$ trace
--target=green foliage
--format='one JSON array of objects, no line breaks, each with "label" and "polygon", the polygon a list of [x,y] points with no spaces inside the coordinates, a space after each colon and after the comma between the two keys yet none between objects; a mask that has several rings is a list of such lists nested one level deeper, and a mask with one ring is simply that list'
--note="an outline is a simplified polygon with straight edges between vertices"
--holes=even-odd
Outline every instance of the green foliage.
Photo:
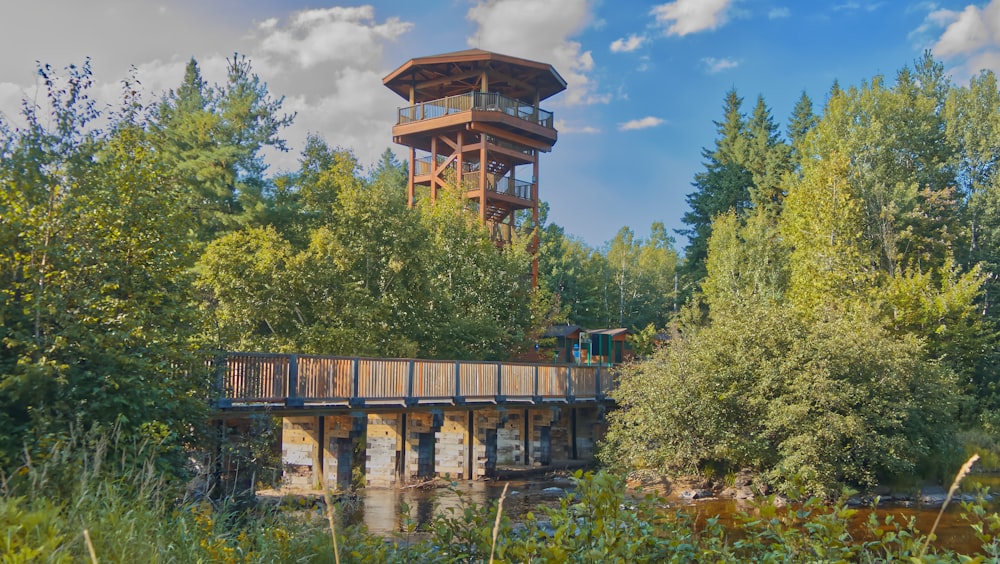
[{"label": "green foliage", "polygon": [[265,83],[254,73],[249,59],[234,54],[228,65],[227,81],[224,85],[211,87],[206,84],[194,59],[188,63],[183,83],[176,91],[172,90],[157,104],[152,127],[154,142],[166,165],[165,178],[186,196],[182,203],[189,216],[194,237],[203,244],[265,214],[266,200],[272,191],[265,174],[267,168],[262,153],[265,148],[286,150],[284,140],[279,137],[280,130],[292,123],[294,115],[280,115],[283,98],[272,99]]},{"label": "green foliage", "polygon": [[[558,508],[546,508],[540,517],[530,512],[525,521],[525,528],[516,541],[504,547],[503,555],[514,561],[528,561],[536,559],[546,562],[658,562],[677,559],[718,556],[724,545],[719,538],[708,540],[703,547],[697,547],[692,523],[680,515],[675,523],[657,507],[657,500],[651,497],[636,501],[628,496],[623,482],[609,473],[575,473],[573,491],[562,499]],[[722,532],[709,524],[706,537]]]},{"label": "green foliage", "polygon": [[[992,276],[982,254],[963,264],[958,258],[968,256],[961,242],[982,229],[973,222],[961,220],[969,213],[961,194],[974,195],[988,169],[975,142],[958,134],[962,126],[978,132],[984,125],[970,123],[969,115],[982,115],[992,99],[976,80],[977,95],[949,86],[940,66],[926,54],[913,68],[902,68],[892,89],[880,78],[832,95],[823,116],[804,141],[808,158],[801,163],[801,178],[790,179],[786,213],[780,219],[781,228],[794,250],[791,259],[792,287],[788,295],[805,311],[819,311],[853,299],[876,304],[887,323],[896,334],[908,334],[926,340],[928,353],[960,374],[963,386],[988,407],[996,374],[993,366],[996,332],[982,297]],[[960,113],[953,103],[960,99],[971,105]]]},{"label": "green foliage", "polygon": [[765,471],[770,482],[784,491],[798,490],[821,495],[837,491],[842,482],[869,487],[891,476],[914,472],[931,458],[948,456],[957,395],[952,373],[937,364],[926,362],[917,340],[894,337],[861,313],[806,322],[789,308],[758,304],[713,312],[711,325],[675,340],[650,360],[624,370],[615,398],[624,408],[609,415],[611,425],[602,458],[618,466],[652,468],[672,473],[694,473],[711,461],[723,461],[730,466]]},{"label": "green foliage", "polygon": [[[690,209],[681,219],[689,227],[678,232],[688,237],[683,268],[686,292],[689,297],[705,277],[709,240],[713,231],[712,225],[718,215],[734,211],[740,217],[746,210],[755,209],[772,217],[780,212],[784,197],[782,179],[792,167],[790,147],[779,138],[777,127],[762,97],[758,97],[757,103],[749,119],[742,113],[742,101],[734,88],[726,93],[723,122],[714,122],[718,133],[714,150],[704,149],[705,171],[695,175],[694,183],[695,191],[686,196]],[[808,122],[797,127],[808,127]]]},{"label": "green foliage", "polygon": [[[685,267],[691,276],[700,261],[704,269],[701,291],[675,321],[679,336],[668,349],[624,373],[617,398],[624,409],[613,414],[609,445],[601,451],[612,462],[675,472],[696,472],[708,465],[756,469],[783,490],[831,495],[844,483],[866,487],[917,471],[934,477],[957,454],[953,436],[957,417],[975,426],[979,412],[996,408],[996,326],[990,314],[991,242],[992,226],[985,195],[996,179],[993,136],[998,96],[994,79],[988,73],[974,79],[969,88],[953,89],[940,65],[927,55],[900,71],[891,87],[880,76],[847,90],[834,85],[822,116],[813,116],[809,99],[802,97],[789,128],[794,166],[761,100],[748,120],[739,111],[741,101],[731,90],[716,144],[690,198],[693,210],[684,220],[695,229]],[[754,178],[730,183],[742,172]]]},{"label": "green foliage", "polygon": [[540,247],[538,255],[539,283],[558,299],[563,306],[567,318],[583,326],[589,326],[591,320],[595,318],[599,307],[599,299],[589,289],[593,278],[588,267],[591,263],[593,252],[581,239],[566,235],[562,227],[554,224],[543,225],[539,233]]},{"label": "green foliage", "polygon": [[530,290],[530,237],[522,237],[499,249],[458,196],[443,190],[436,201],[425,200],[413,211],[406,206],[405,191],[398,184],[398,166],[386,158],[370,182],[358,176],[356,161],[347,151],[331,151],[320,139],[310,139],[299,172],[287,178],[286,217],[281,230],[274,227],[248,227],[221,237],[209,244],[198,266],[200,288],[211,298],[206,303],[209,322],[203,334],[212,347],[233,350],[269,350],[327,354],[466,359],[505,359],[522,349],[557,312],[552,296]]},{"label": "green foliage", "polygon": [[59,557],[52,557],[59,547],[66,542],[66,536],[60,532],[56,526],[59,516],[59,509],[45,502],[30,505],[24,497],[5,497],[0,503],[0,554],[3,554],[3,562],[12,564],[38,561],[47,557],[56,562],[72,562],[70,557],[67,553]]},{"label": "green foliage", "polygon": [[673,290],[678,263],[678,258],[673,246],[673,239],[667,235],[664,225],[655,221],[651,226],[649,240],[636,239],[630,229],[623,228],[610,243],[605,256],[606,269],[611,275],[612,298],[609,309],[612,314],[607,326],[638,328],[651,324],[665,325],[672,305],[677,300]]},{"label": "green foliage", "polygon": [[657,344],[658,329],[651,323],[639,331],[630,335],[629,339],[632,345],[632,348],[638,358],[642,358],[650,356],[655,351]]},{"label": "green foliage", "polygon": [[24,108],[25,128],[13,131],[2,126],[4,154],[0,161],[0,234],[0,318],[2,329],[0,351],[0,421],[6,429],[0,444],[0,467],[10,467],[28,444],[35,444],[43,436],[63,436],[74,423],[120,423],[133,434],[152,428],[166,428],[167,443],[177,446],[188,438],[203,413],[204,372],[196,369],[186,343],[197,321],[188,303],[192,296],[188,271],[192,261],[181,194],[164,180],[165,166],[145,130],[142,114],[127,99],[121,113],[110,113],[106,131],[93,126],[100,115],[88,98],[89,64],[81,68],[70,67],[64,87],[49,67],[39,69],[48,89],[50,116],[28,103]]},{"label": "green foliage", "polygon": [[752,206],[757,211],[773,217],[780,213],[784,196],[782,183],[783,177],[791,168],[791,149],[779,136],[778,129],[762,96],[759,96],[753,111],[747,123],[747,136],[741,140],[743,153],[742,160],[746,169],[750,172],[753,183],[749,190]]},{"label": "green foliage", "polygon": [[[213,299],[208,305],[212,308],[211,343],[224,343],[227,350],[253,350],[259,346],[264,350],[282,350],[286,343],[274,342],[268,338],[294,330],[292,311],[286,280],[290,278],[288,271],[293,252],[291,246],[272,228],[249,228],[223,236],[209,245],[199,263],[200,280],[203,288],[211,292]],[[251,338],[262,333],[264,338]]]},{"label": "green foliage", "polygon": [[[995,75],[990,71],[985,71],[970,80],[968,86],[949,89],[943,112],[946,118],[946,136],[956,149],[956,184],[959,189],[958,197],[963,216],[963,245],[955,252],[959,262],[968,265],[981,265],[985,281],[978,304],[993,328],[997,327],[997,320],[1000,315],[1000,279],[997,275],[1000,270],[1000,185],[998,176],[996,147],[1000,144],[1000,98]],[[982,354],[973,373],[973,387],[987,409],[1000,407],[996,387],[997,348],[992,346],[993,355]]]},{"label": "green foliage", "polygon": [[[465,500],[438,511],[430,523],[420,530],[413,521],[404,522],[405,530],[388,539],[368,533],[364,528],[335,526],[337,553],[323,510],[297,506],[236,508],[184,497],[182,485],[165,479],[154,468],[148,445],[126,441],[113,432],[102,434],[99,430],[51,447],[44,460],[5,478],[0,494],[0,557],[5,562],[77,562],[91,559],[84,530],[99,561],[126,562],[335,562],[476,562],[486,562],[492,552],[496,562],[742,562],[889,561],[919,556],[925,537],[913,524],[871,513],[858,527],[858,510],[812,498],[788,508],[778,507],[774,498],[761,499],[725,527],[720,519],[669,508],[663,499],[627,490],[623,480],[605,472],[574,474],[573,486],[557,507],[544,507],[525,516],[516,526],[496,501],[478,506]],[[981,547],[975,554],[960,555],[932,546],[922,561],[956,562],[997,555],[1000,519],[978,502],[962,506]]]},{"label": "green foliage", "polygon": [[[870,245],[871,256],[863,257],[889,273],[910,263],[924,266],[937,263],[952,249],[956,236],[961,230],[956,222],[958,217],[950,192],[954,182],[951,146],[944,137],[945,127],[940,111],[943,102],[935,89],[943,85],[933,62],[916,76],[907,68],[902,69],[893,88],[886,87],[882,77],[849,89],[831,98],[821,120],[810,134],[807,151],[802,157],[808,161],[831,161],[836,168],[820,173],[819,178],[837,178],[841,188],[849,190],[859,231],[851,236],[862,238]],[[803,169],[805,185],[811,182],[808,171]]]},{"label": "green foliage", "polygon": [[818,119],[813,110],[813,105],[812,101],[804,91],[793,109],[787,128],[786,133],[790,143],[791,152],[790,156],[793,162],[797,164],[801,163],[801,159],[807,134],[816,126]]},{"label": "green foliage", "polygon": [[500,248],[491,240],[487,229],[465,210],[465,204],[459,194],[450,190],[439,192],[436,202],[422,201],[418,207],[421,223],[429,245],[424,257],[428,283],[427,318],[436,321],[423,339],[434,358],[467,358],[500,359],[527,346],[544,319],[532,319],[530,280],[530,235],[517,235],[512,243]]},{"label": "green foliage", "polygon": [[788,298],[803,312],[822,312],[830,308],[836,308],[846,300],[859,299],[873,284],[873,273],[870,268],[872,249],[864,236],[862,204],[854,186],[847,177],[847,156],[841,153],[835,153],[822,160],[808,163],[803,166],[803,178],[789,193],[779,227],[792,252],[789,257],[790,283]]},{"label": "green foliage", "polygon": [[[499,503],[495,501],[480,505],[470,501],[461,490],[451,489],[458,497],[457,503],[449,503],[447,507],[438,507],[431,522],[418,531],[429,535],[433,540],[411,548],[407,557],[419,561],[471,562],[483,562],[488,560],[493,549],[493,530],[496,525],[499,540],[494,556],[504,562],[507,549],[507,543],[511,536],[511,519],[500,511]],[[500,512],[499,524],[497,522],[498,512]]]},{"label": "green foliage", "polygon": [[781,392],[769,405],[767,428],[769,435],[777,437],[778,460],[771,471],[773,481],[787,484],[798,478],[809,493],[818,494],[834,491],[845,483],[869,488],[894,476],[907,475],[926,469],[938,470],[931,462],[945,465],[959,454],[953,450],[954,414],[959,400],[953,373],[938,364],[925,361],[919,343],[912,337],[895,338],[862,312],[845,317],[812,323],[803,338],[796,340],[789,356],[795,364],[787,373],[795,377],[784,382]]},{"label": "green foliage", "polygon": [[733,212],[718,216],[713,226],[713,235],[709,243],[709,252],[706,264],[707,276],[702,285],[703,296],[716,309],[735,307],[755,302],[780,302],[786,292],[789,281],[788,265],[789,251],[786,239],[781,237],[779,231],[767,214],[756,212],[743,220]]},{"label": "green foliage", "polygon": [[637,330],[650,324],[666,326],[677,302],[675,283],[679,260],[674,243],[661,222],[653,222],[648,239],[636,237],[632,229],[624,227],[601,249],[591,249],[577,239],[565,236],[559,226],[546,226],[541,233],[541,248],[539,261],[540,285],[556,296],[565,307],[565,316],[574,323],[588,328],[623,327]]}]

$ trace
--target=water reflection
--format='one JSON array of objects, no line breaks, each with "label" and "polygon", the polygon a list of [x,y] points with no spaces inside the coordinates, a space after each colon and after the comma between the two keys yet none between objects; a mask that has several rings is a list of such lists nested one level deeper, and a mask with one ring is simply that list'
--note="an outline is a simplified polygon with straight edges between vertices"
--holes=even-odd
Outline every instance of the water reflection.
[{"label": "water reflection", "polygon": [[[875,509],[869,506],[856,507],[857,511],[851,521],[849,530],[855,541],[873,540],[868,530],[867,523],[872,513],[882,525],[889,517],[903,529],[913,518],[916,529],[923,534],[930,533],[941,506],[922,506],[917,503],[884,503]],[[960,501],[954,500],[945,510],[935,531],[935,546],[956,551],[963,554],[980,552],[981,546],[969,521],[963,516],[965,512]],[[755,512],[754,503],[729,499],[707,499],[688,502],[674,502],[677,506],[696,513],[698,520],[703,523],[705,519],[717,516],[725,527],[732,529],[737,526],[736,514],[743,512],[752,516]],[[989,488],[989,492],[995,492],[1000,484],[1000,475],[972,475],[964,480],[962,491],[968,494],[973,494],[983,488]],[[999,509],[997,501],[988,503],[988,509],[995,512]],[[881,529],[888,530],[884,524]]]},{"label": "water reflection", "polygon": [[[436,514],[450,514],[459,515],[469,503],[483,505],[499,498],[506,482],[457,482],[448,487],[428,489],[368,489],[361,492],[357,503],[341,503],[342,518],[349,524],[363,524],[373,533],[387,535],[404,531],[407,517],[421,527],[430,524]],[[562,495],[572,487],[570,480],[520,480],[510,481],[507,496],[504,502],[504,514],[516,522],[530,511],[538,512],[540,506],[558,507]],[[409,513],[403,512],[408,507]]]},{"label": "water reflection", "polygon": [[[426,489],[370,489],[361,492],[356,503],[341,503],[341,518],[350,524],[364,524],[372,533],[388,536],[405,531],[407,518],[421,527],[429,525],[436,514],[449,513],[449,508],[459,516],[467,503],[483,504],[499,499],[505,482],[459,482],[448,488]],[[541,506],[558,507],[561,496],[572,489],[572,484],[567,478],[511,481],[507,497],[504,502],[504,514],[516,523],[529,511],[541,516]],[[866,537],[866,522],[873,510],[880,523],[890,516],[903,525],[913,518],[919,531],[929,532],[938,513],[938,507],[889,505],[873,509],[861,506],[852,521],[851,534],[860,541]],[[719,516],[723,525],[731,528],[736,526],[738,512],[754,513],[754,503],[729,499],[708,499],[688,502],[672,499],[666,509],[672,511],[679,508],[695,513],[698,522],[704,523],[707,518]],[[965,553],[977,552],[979,545],[969,524],[961,515],[963,511],[959,503],[952,502],[938,526],[936,545]],[[1000,476],[971,476],[964,485],[966,491],[973,491],[980,485],[995,488],[1000,482]]]}]

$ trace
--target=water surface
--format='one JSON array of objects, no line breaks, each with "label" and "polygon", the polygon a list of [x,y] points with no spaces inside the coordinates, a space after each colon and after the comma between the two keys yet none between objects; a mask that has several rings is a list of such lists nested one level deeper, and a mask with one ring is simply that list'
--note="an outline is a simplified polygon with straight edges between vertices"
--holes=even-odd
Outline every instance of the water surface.
[{"label": "water surface", "polygon": [[[499,498],[505,483],[509,488],[504,503],[504,514],[516,523],[530,511],[541,517],[541,507],[558,507],[561,497],[572,490],[572,483],[566,477],[491,482],[457,482],[446,488],[370,489],[361,491],[355,501],[341,503],[341,518],[351,524],[364,524],[371,532],[389,537],[403,533],[409,523],[424,527],[431,523],[435,514],[441,512],[459,514],[467,503],[486,504]],[[852,533],[857,540],[866,537],[864,524],[873,511],[881,523],[890,515],[899,522],[906,523],[913,517],[920,532],[929,532],[938,513],[939,507],[923,507],[918,504],[884,504],[878,508],[860,507],[852,522]],[[936,545],[965,553],[975,553],[980,547],[969,524],[961,515],[963,511],[960,503],[953,502],[946,510],[936,530]],[[735,527],[737,512],[754,513],[753,502],[730,499],[713,499],[690,501],[670,499],[665,507],[666,512],[680,508],[694,513],[699,522],[717,515],[725,526]],[[974,476],[966,479],[963,489],[971,492],[981,485],[994,489],[1000,485],[1000,475]]]}]

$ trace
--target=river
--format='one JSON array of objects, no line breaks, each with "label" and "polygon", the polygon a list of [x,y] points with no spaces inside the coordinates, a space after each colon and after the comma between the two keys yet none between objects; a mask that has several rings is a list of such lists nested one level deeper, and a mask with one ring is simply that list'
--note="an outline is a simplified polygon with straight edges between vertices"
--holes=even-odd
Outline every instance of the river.
[{"label": "river", "polygon": [[558,507],[561,497],[572,488],[572,482],[566,478],[544,479],[499,481],[491,482],[460,482],[445,488],[370,489],[360,490],[357,500],[349,500],[341,505],[343,518],[350,524],[364,524],[371,532],[387,536],[405,529],[405,522],[409,519],[420,525],[430,524],[436,512],[460,511],[463,503],[483,504],[498,499],[501,495],[505,484],[508,484],[508,492],[504,502],[504,513],[516,522],[529,511],[538,512],[539,506]]},{"label": "river", "polygon": [[[459,482],[452,488],[420,489],[363,489],[356,498],[344,500],[340,505],[340,518],[351,524],[364,524],[371,532],[389,537],[405,531],[407,521],[425,526],[432,521],[435,512],[448,512],[450,507],[459,512],[463,502],[482,504],[498,499],[505,484],[509,484],[503,512],[516,522],[530,511],[540,514],[539,506],[558,507],[561,496],[572,489],[572,483],[568,478],[556,477],[552,478],[487,482]],[[937,529],[937,545],[966,553],[973,552],[979,548],[970,525],[961,517],[962,510],[959,503],[953,502],[946,511]],[[691,501],[671,499],[668,503],[668,509],[681,508],[697,513],[699,520],[719,515],[724,524],[731,525],[736,512],[753,510],[752,504],[731,499],[710,499]],[[882,522],[888,514],[905,523],[912,517],[916,519],[917,527],[922,533],[930,530],[938,512],[938,507],[907,506],[897,504],[881,506],[874,510]],[[1000,475],[973,476],[966,478],[964,491],[973,491],[977,485],[988,486],[994,491],[1000,483]],[[861,506],[854,520],[856,534],[861,535],[862,525],[873,509]]]}]

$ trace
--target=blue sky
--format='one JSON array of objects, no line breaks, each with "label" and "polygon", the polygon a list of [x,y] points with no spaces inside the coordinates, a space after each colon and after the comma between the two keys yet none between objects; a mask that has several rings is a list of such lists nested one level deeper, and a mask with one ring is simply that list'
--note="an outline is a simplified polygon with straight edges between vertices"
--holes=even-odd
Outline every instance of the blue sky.
[{"label": "blue sky", "polygon": [[275,95],[285,96],[285,108],[299,113],[294,126],[285,132],[293,153],[271,156],[273,172],[293,168],[306,133],[318,133],[332,145],[351,148],[366,166],[391,145],[391,124],[401,100],[381,85],[381,78],[410,58],[476,47],[551,63],[566,78],[570,88],[542,104],[555,113],[560,137],[553,151],[541,159],[540,196],[551,204],[550,219],[592,246],[600,246],[626,225],[645,237],[652,222],[661,220],[670,231],[680,228],[693,175],[702,168],[701,148],[712,146],[725,92],[736,87],[748,112],[762,94],[783,130],[793,105],[804,90],[819,108],[835,78],[845,87],[881,74],[889,78],[929,48],[961,84],[980,68],[1000,69],[1000,0],[973,3],[966,0],[932,2],[837,0],[830,2],[795,0],[680,0],[665,2],[620,0],[443,0],[354,3],[260,0],[111,1],[39,0],[20,2],[5,0],[0,9],[5,30],[0,39],[0,113],[17,125],[19,100],[36,94],[35,60],[61,67],[91,57],[98,96],[112,102],[130,66],[135,66],[150,100],[180,82],[188,58],[198,58],[210,83],[224,79],[225,58],[236,52],[248,55]]}]

